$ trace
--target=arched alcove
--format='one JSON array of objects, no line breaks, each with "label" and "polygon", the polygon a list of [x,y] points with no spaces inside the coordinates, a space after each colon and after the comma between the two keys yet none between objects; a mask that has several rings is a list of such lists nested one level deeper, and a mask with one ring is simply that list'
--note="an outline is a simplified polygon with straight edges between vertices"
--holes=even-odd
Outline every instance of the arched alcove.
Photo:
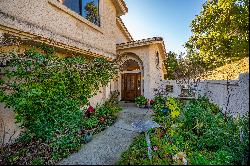
[{"label": "arched alcove", "polygon": [[122,53],[120,68],[121,74],[120,84],[121,96],[121,100],[129,101],[133,101],[137,96],[143,95],[143,70],[143,63],[141,59],[136,54],[132,53],[124,53],[123,55]]},{"label": "arched alcove", "polygon": [[132,59],[129,59],[127,60],[121,65],[120,70],[123,71],[130,71],[141,70],[140,67],[140,65],[136,61]]}]

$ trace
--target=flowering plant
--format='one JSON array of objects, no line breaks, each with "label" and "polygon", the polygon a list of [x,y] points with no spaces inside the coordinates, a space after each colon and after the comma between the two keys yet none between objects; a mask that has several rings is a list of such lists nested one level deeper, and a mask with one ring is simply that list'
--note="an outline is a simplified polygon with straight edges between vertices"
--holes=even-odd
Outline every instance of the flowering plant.
[{"label": "flowering plant", "polygon": [[91,117],[89,116],[96,111],[95,110],[92,106],[89,106],[89,107],[85,113],[86,118],[87,117]]},{"label": "flowering plant", "polygon": [[156,102],[154,100],[150,100],[150,105],[154,104]]}]

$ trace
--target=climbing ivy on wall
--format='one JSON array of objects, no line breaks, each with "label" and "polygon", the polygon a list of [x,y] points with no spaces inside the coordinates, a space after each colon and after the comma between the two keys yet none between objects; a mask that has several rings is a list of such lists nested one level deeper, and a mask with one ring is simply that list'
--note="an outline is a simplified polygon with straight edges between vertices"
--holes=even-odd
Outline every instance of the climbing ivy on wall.
[{"label": "climbing ivy on wall", "polygon": [[79,107],[88,104],[88,99],[94,96],[101,86],[105,86],[118,72],[115,64],[102,58],[87,58],[82,56],[63,58],[56,57],[54,54],[54,49],[46,46],[40,46],[39,49],[33,48],[21,54],[13,53],[0,53],[0,102],[4,102],[6,106],[14,109],[16,117],[16,121],[20,123],[23,128],[25,128],[25,132],[21,135],[20,140],[25,141],[36,139],[40,139],[51,145],[53,151],[57,153],[66,149],[70,150],[75,148],[79,141],[77,138],[83,124],[83,114]]}]

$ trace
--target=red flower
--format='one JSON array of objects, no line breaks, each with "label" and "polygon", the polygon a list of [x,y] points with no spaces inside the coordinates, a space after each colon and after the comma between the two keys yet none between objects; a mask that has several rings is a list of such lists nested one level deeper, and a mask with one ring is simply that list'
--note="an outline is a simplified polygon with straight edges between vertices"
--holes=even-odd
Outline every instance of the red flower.
[{"label": "red flower", "polygon": [[86,116],[88,117],[93,113],[95,112],[95,109],[91,106],[89,106],[89,107],[85,113]]},{"label": "red flower", "polygon": [[88,110],[87,108],[87,112],[92,113],[96,112],[95,111],[95,110],[92,106],[89,106]]},{"label": "red flower", "polygon": [[155,101],[154,100],[150,100],[150,104],[153,104]]}]

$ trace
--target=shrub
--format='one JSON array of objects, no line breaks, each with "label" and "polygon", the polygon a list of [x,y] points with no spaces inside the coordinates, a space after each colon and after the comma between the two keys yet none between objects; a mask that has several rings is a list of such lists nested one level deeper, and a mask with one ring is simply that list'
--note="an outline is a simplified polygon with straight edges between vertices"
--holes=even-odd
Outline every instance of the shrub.
[{"label": "shrub", "polygon": [[115,91],[111,92],[111,94],[110,99],[104,102],[104,106],[109,110],[110,115],[114,116],[116,117],[118,112],[122,111],[121,110],[121,108],[118,103],[119,91]]},{"label": "shrub", "polygon": [[147,98],[146,98],[143,96],[139,96],[135,98],[135,103],[141,106],[145,106],[147,103]]},{"label": "shrub", "polygon": [[183,109],[183,120],[182,118],[183,125],[182,129],[183,136],[190,139],[195,141],[190,144],[194,150],[206,151],[208,152],[202,155],[209,160],[210,160],[210,164],[243,164],[247,162],[249,147],[248,149],[249,141],[249,132],[248,115],[241,118],[234,118],[230,116],[227,116],[222,113],[217,106],[209,102],[207,98],[202,97],[197,100],[192,100],[186,108],[187,109]]},{"label": "shrub", "polygon": [[[152,161],[149,161],[147,154],[147,149],[146,145],[140,146],[142,141],[145,142],[145,137],[142,135],[131,145],[128,151],[124,153],[122,158],[117,164],[147,164],[154,165],[163,164],[167,165],[178,164],[178,165],[183,164],[183,156],[189,165],[197,164],[200,165],[220,165],[227,164],[246,165],[249,159],[249,115],[235,118],[224,115],[220,110],[217,105],[210,103],[208,99],[203,97],[195,100],[191,100],[185,107],[176,99],[169,97],[164,105],[169,107],[169,111],[164,114],[160,111],[155,111],[154,120],[162,126],[156,129],[152,129],[150,134],[151,144],[153,149],[152,156]],[[163,98],[159,98],[159,101],[163,102]],[[177,157],[181,155],[181,159]]]},{"label": "shrub", "polygon": [[152,105],[152,109],[157,112],[159,112],[163,109],[165,108],[165,104],[167,99],[165,96],[158,95],[160,96],[155,96],[153,100],[154,100],[154,103]]},{"label": "shrub", "polygon": [[[94,96],[100,86],[105,85],[118,73],[114,64],[102,58],[87,59],[82,56],[77,57],[59,58],[54,56],[53,49],[44,46],[39,47],[44,51],[38,51],[34,48],[29,50],[22,54],[18,55],[14,53],[5,54],[1,54],[2,65],[7,62],[5,66],[1,68],[1,73],[4,73],[4,77],[0,77],[0,102],[4,102],[8,107],[12,107],[15,112],[17,122],[20,122],[25,131],[21,136],[17,142],[27,142],[35,140],[40,140],[51,147],[51,153],[53,161],[56,161],[63,157],[67,156],[70,152],[80,147],[80,139],[79,135],[83,126],[91,128],[98,124],[100,120],[93,117],[90,119],[84,119],[80,106],[87,104],[90,97]],[[38,159],[33,161],[35,163],[42,161]]]}]

